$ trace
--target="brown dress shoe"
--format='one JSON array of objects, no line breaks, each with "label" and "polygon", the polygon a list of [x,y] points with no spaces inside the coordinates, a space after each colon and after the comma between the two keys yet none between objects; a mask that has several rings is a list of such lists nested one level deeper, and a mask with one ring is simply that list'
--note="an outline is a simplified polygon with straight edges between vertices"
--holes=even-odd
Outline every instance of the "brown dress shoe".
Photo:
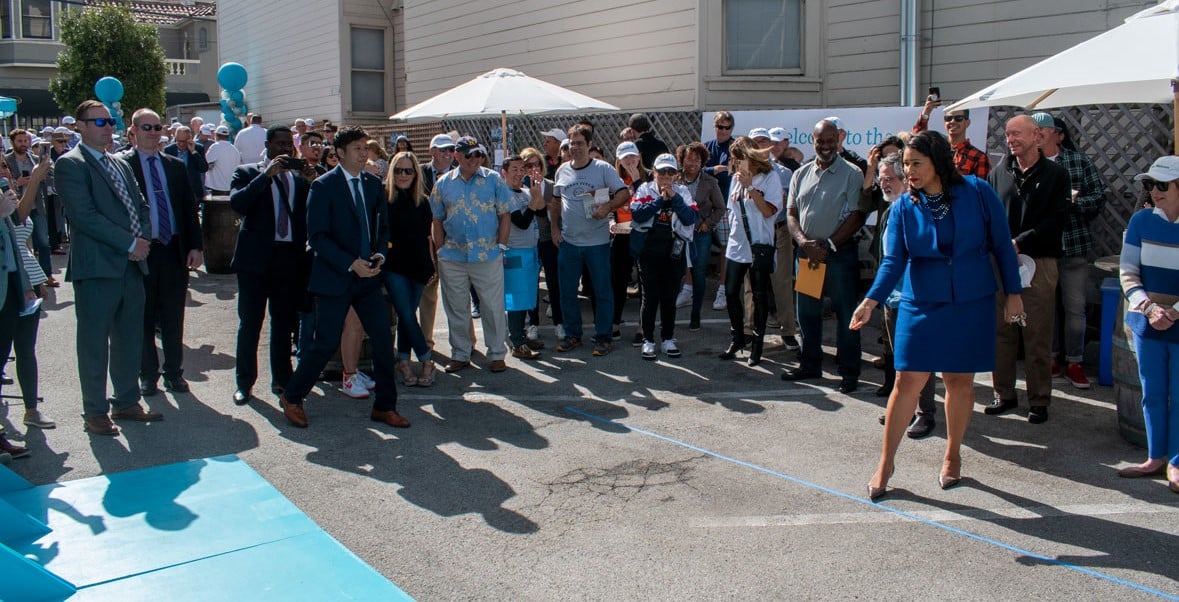
[{"label": "brown dress shoe", "polygon": [[6,437],[0,434],[0,453],[7,453],[13,458],[21,458],[29,455],[29,451],[25,448],[15,445],[8,441]]},{"label": "brown dress shoe", "polygon": [[120,432],[119,428],[113,424],[109,416],[105,415],[98,415],[96,416],[84,416],[84,430],[93,434],[109,436],[117,436]]},{"label": "brown dress shoe", "polygon": [[[511,350],[514,358],[521,359],[527,359],[525,360],[540,358],[540,354],[527,344],[523,344]],[[492,369],[494,372],[494,362]]]},{"label": "brown dress shoe", "polygon": [[489,368],[491,372],[496,373],[502,372],[506,370],[507,366],[505,361],[501,359],[497,360],[493,360],[491,363]]},{"label": "brown dress shoe", "polygon": [[280,398],[280,405],[286,418],[291,425],[300,428],[307,428],[309,424],[302,405],[289,402],[283,394]]},{"label": "brown dress shoe", "polygon": [[162,421],[164,418],[162,413],[146,410],[137,403],[120,410],[114,411],[110,414],[111,419],[144,422]]},{"label": "brown dress shoe", "polygon": [[397,428],[407,428],[411,425],[409,421],[394,410],[383,411],[373,410],[369,418],[375,422],[381,422]]},{"label": "brown dress shoe", "polygon": [[451,360],[444,368],[445,373],[454,373],[470,367],[471,365],[470,361]]}]

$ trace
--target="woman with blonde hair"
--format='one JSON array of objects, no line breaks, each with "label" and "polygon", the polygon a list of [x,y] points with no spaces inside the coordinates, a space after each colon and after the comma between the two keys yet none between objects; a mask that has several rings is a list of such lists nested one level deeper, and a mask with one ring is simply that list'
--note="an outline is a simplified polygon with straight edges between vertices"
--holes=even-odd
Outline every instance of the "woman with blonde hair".
[{"label": "woman with blonde hair", "polygon": [[383,180],[387,175],[389,164],[389,157],[387,152],[383,149],[378,141],[371,139],[365,144],[369,154],[365,169],[370,173],[376,175]]}]

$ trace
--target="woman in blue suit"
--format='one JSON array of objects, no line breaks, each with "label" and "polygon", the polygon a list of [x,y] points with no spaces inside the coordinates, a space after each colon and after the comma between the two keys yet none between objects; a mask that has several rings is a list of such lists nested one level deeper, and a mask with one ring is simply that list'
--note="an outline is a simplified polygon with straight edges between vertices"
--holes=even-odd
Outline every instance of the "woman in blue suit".
[{"label": "woman in blue suit", "polygon": [[859,329],[869,321],[874,308],[886,298],[903,276],[894,347],[897,378],[887,406],[885,431],[879,465],[868,486],[868,499],[882,498],[893,471],[895,453],[918,402],[919,393],[932,372],[941,372],[946,388],[947,445],[938,484],[945,490],[961,481],[960,446],[973,409],[973,374],[992,371],[995,365],[996,325],[995,293],[998,289],[991,259],[996,259],[1006,295],[1005,319],[1017,320],[1023,312],[1018,264],[1004,210],[994,190],[983,180],[958,174],[953,163],[953,150],[944,136],[928,130],[913,137],[903,153],[903,165],[911,190],[900,198],[891,210],[883,239],[885,255],[873,285],[853,316],[851,329]]}]

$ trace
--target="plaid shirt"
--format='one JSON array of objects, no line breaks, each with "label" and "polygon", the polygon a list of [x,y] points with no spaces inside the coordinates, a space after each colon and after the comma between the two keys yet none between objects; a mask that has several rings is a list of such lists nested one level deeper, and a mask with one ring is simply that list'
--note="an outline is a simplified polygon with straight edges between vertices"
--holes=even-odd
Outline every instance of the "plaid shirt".
[{"label": "plaid shirt", "polygon": [[[972,175],[985,179],[991,168],[989,159],[984,152],[971,145],[967,138],[960,144],[954,145],[954,163],[960,174],[965,175]],[[915,135],[928,129],[928,116],[920,115],[911,132]]]},{"label": "plaid shirt", "polygon": [[1065,214],[1066,220],[1062,227],[1062,240],[1064,257],[1086,257],[1094,245],[1088,223],[1099,214],[1105,201],[1106,189],[1091,161],[1084,155],[1078,152],[1061,148],[1054,161],[1068,170],[1072,190],[1078,191],[1074,201],[1070,203]]}]

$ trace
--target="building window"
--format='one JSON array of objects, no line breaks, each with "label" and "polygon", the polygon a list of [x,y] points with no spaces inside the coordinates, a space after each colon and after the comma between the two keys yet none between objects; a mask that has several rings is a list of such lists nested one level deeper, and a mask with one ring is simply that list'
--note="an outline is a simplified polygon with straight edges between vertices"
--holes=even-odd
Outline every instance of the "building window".
[{"label": "building window", "polygon": [[385,31],[381,29],[351,28],[351,111],[356,112],[386,112],[385,94]]},{"label": "building window", "polygon": [[21,0],[22,35],[26,38],[45,39],[51,39],[53,34],[52,27],[52,16],[50,4],[50,0]]},{"label": "building window", "polygon": [[0,38],[8,39],[13,37],[12,30],[12,21],[11,0],[0,0]]},{"label": "building window", "polygon": [[202,27],[198,33],[198,45],[199,51],[206,51],[208,48],[208,33],[207,28]]},{"label": "building window", "polygon": [[725,0],[724,5],[725,71],[792,71],[802,69],[802,0]]}]

